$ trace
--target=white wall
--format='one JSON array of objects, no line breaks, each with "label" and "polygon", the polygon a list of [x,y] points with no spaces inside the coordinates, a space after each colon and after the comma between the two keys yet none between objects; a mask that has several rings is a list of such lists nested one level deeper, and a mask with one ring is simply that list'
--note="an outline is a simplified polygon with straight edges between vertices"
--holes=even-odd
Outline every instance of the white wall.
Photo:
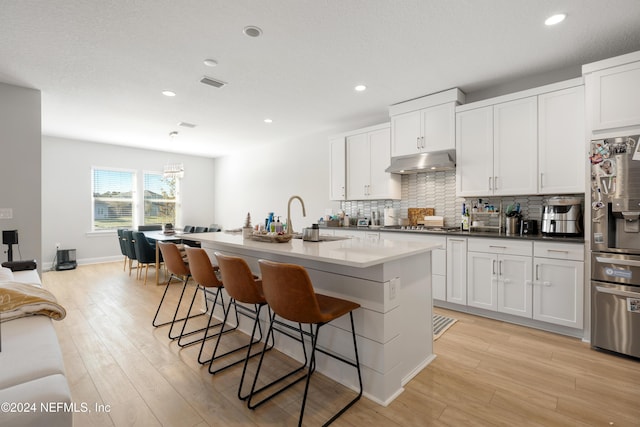
[{"label": "white wall", "polygon": [[310,135],[302,140],[282,143],[253,149],[244,154],[215,159],[215,196],[217,203],[215,207],[215,217],[219,219],[224,228],[242,228],[246,214],[250,212],[253,226],[264,221],[270,211],[284,220],[287,214],[287,202],[292,195],[298,195],[304,200],[307,216],[302,217],[302,208],[297,200],[293,201],[291,208],[291,214],[294,230],[299,232],[304,227],[309,226],[325,214],[325,209],[338,209],[339,203],[329,201],[329,157],[328,134]]},{"label": "white wall", "polygon": [[101,262],[121,259],[120,250],[115,232],[107,233],[91,233],[91,167],[110,167],[136,170],[138,177],[138,194],[142,193],[142,171],[161,171],[167,161],[184,163],[185,175],[181,182],[182,212],[182,224],[207,226],[219,222],[214,215],[214,159],[124,147],[121,146],[42,136],[42,254],[45,268],[50,268],[55,255],[55,244],[60,243],[62,249],[76,249],[79,263]]},{"label": "white wall", "polygon": [[[0,208],[13,208],[13,219],[0,219],[0,230],[18,230],[19,240],[19,247],[13,246],[13,259],[36,259],[40,269],[41,243],[41,96],[40,91],[0,83],[0,165]],[[7,259],[6,251],[8,246],[2,245],[2,255],[0,259],[3,263]]]}]

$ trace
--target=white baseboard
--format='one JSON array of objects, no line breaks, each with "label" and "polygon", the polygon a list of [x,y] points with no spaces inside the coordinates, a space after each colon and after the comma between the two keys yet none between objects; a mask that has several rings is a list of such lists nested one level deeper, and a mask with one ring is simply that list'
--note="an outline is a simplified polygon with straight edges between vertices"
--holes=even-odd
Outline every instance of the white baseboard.
[{"label": "white baseboard", "polygon": [[[96,264],[114,262],[118,261],[123,262],[124,258],[121,254],[117,256],[101,257],[92,258],[88,258],[78,259],[76,264],[81,265]],[[53,262],[47,262],[42,265],[42,270],[47,271],[54,270],[55,266]]]}]

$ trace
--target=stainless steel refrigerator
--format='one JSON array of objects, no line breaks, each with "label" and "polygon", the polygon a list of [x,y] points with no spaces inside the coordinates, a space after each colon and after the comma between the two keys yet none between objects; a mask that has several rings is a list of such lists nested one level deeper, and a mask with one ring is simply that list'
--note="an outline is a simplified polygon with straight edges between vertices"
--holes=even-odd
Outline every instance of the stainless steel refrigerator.
[{"label": "stainless steel refrigerator", "polygon": [[632,136],[595,140],[591,142],[590,156],[591,166],[592,215],[591,234],[591,346],[635,357],[640,358],[640,152],[639,135]]}]

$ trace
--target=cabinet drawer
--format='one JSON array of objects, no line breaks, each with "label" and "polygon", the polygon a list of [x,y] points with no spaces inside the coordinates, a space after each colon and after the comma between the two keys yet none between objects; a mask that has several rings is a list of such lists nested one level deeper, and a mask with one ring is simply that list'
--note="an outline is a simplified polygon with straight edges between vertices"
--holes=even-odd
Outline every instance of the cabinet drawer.
[{"label": "cabinet drawer", "polygon": [[532,246],[532,242],[511,240],[507,239],[488,239],[480,238],[478,239],[468,238],[468,251],[489,253],[496,254],[505,254],[514,255],[531,256],[533,252]]},{"label": "cabinet drawer", "polygon": [[534,255],[538,257],[584,261],[584,244],[578,244],[556,243],[546,242],[534,242]]}]

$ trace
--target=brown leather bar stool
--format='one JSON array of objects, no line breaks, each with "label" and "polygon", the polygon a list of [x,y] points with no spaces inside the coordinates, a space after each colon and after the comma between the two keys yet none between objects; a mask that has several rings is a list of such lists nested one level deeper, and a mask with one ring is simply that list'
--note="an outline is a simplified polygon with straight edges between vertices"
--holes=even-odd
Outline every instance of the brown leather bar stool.
[{"label": "brown leather bar stool", "polygon": [[[186,319],[183,324],[182,329],[178,338],[178,344],[181,348],[198,343],[203,342],[219,334],[217,333],[209,335],[209,329],[216,327],[221,326],[223,322],[211,323],[217,303],[221,305],[226,320],[228,308],[224,305],[224,297],[221,291],[223,287],[223,282],[218,278],[219,270],[218,266],[213,266],[209,257],[203,249],[184,246],[188,262],[188,267],[192,277],[196,284],[196,289],[193,294]],[[198,291],[202,289],[205,300],[206,309],[204,313],[209,312],[209,318],[206,326],[189,332],[185,332],[188,321],[188,319],[192,318],[191,313]],[[185,342],[182,339],[201,332],[205,332],[201,337]],[[212,306],[210,311],[208,304],[209,299],[207,295],[213,295],[214,297]],[[236,314],[236,326],[238,323],[238,318]]]},{"label": "brown leather bar stool", "polygon": [[[183,260],[179,249],[174,243],[164,242],[157,242],[163,258],[166,267],[170,274],[166,287],[152,322],[153,327],[158,327],[170,324],[171,325],[167,336],[172,340],[180,337],[182,335],[174,335],[173,330],[175,323],[188,320],[188,318],[194,318],[206,314],[206,312],[191,316],[189,315],[179,319],[177,318],[182,302],[186,288],[191,277],[191,273],[188,265]],[[172,320],[166,322],[158,323],[158,317],[164,302],[171,283],[174,279],[182,281],[183,285],[180,296],[173,315]],[[198,291],[197,287],[194,292]]]},{"label": "brown leather bar stool", "polygon": [[[238,389],[238,396],[242,401],[250,395],[243,395],[242,390],[249,358],[260,355],[261,351],[251,354],[252,346],[262,341],[263,335],[260,319],[260,314],[263,307],[268,306],[262,290],[262,281],[253,274],[245,260],[239,257],[225,255],[215,251],[216,257],[226,291],[231,299],[230,305],[233,304],[237,312],[254,321],[249,343],[230,350],[220,355],[216,355],[222,334],[218,335],[218,339],[210,363],[209,372],[214,374],[244,361],[243,371]],[[247,348],[246,357],[227,364],[214,370],[213,365],[215,360]],[[264,345],[267,351],[273,348],[273,338],[269,346],[266,341]],[[225,317],[221,332],[225,328],[227,318]],[[256,338],[256,329],[259,333]],[[269,309],[269,318],[271,313]]]},{"label": "brown leather bar stool", "polygon": [[[249,408],[254,408],[288,388],[303,378],[307,378],[299,418],[299,427],[302,423],[310,381],[315,368],[315,355],[317,351],[357,369],[359,384],[359,391],[356,397],[349,402],[326,422],[325,426],[330,424],[362,397],[362,381],[352,312],[361,306],[354,302],[315,293],[312,283],[305,268],[299,265],[279,263],[265,260],[259,260],[262,277],[263,291],[266,299],[273,313],[267,338],[273,333],[276,320],[278,316],[289,321],[310,325],[311,353],[307,375],[283,387],[255,404],[250,403],[254,394],[260,390],[255,390],[265,353],[263,350],[258,366],[248,403]],[[320,327],[348,313],[350,318],[354,348],[355,362],[316,346]],[[267,386],[275,384],[280,379]]]}]

